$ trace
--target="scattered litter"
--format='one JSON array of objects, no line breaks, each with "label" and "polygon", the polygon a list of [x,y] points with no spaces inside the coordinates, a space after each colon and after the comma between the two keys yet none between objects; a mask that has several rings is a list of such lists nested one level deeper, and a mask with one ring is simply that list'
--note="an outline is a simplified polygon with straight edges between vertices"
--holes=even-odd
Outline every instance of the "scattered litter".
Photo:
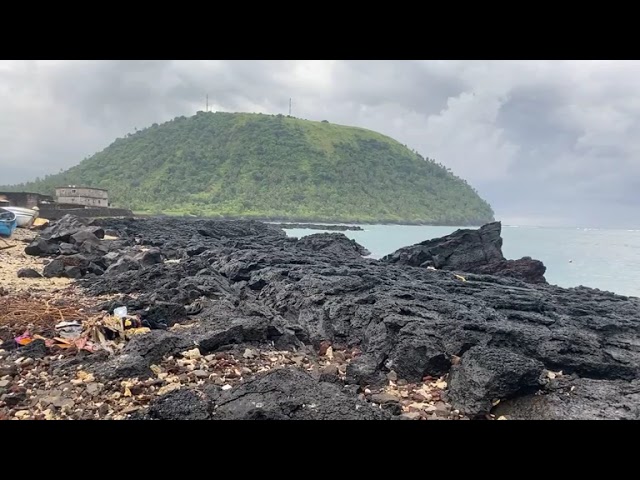
[{"label": "scattered litter", "polygon": [[220,388],[224,391],[230,390],[232,387],[231,385],[227,384],[226,384]]},{"label": "scattered litter", "polygon": [[48,226],[50,222],[48,219],[39,217],[35,219],[31,225],[31,229],[38,230],[44,229],[44,228]]},{"label": "scattered litter", "polygon": [[84,306],[68,299],[63,297],[44,300],[26,293],[17,296],[5,297],[0,297],[0,309],[3,313],[3,325],[16,330],[23,329],[28,329],[32,332],[36,331],[49,330],[57,323],[71,320],[82,321],[89,316],[86,311]]},{"label": "scattered litter", "polygon": [[114,309],[113,313],[115,317],[121,318],[125,317],[127,315],[128,311],[126,306],[121,306],[123,307],[118,307]]},{"label": "scattered litter", "polygon": [[147,333],[148,333],[152,330],[148,327],[139,327],[137,328],[133,328],[127,331],[126,333],[128,338],[135,335],[139,335]]},{"label": "scattered litter", "polygon": [[22,346],[28,345],[30,343],[34,340],[29,331],[30,330],[27,330],[21,335],[15,338],[16,343],[17,343]]},{"label": "scattered litter", "polygon": [[55,325],[55,329],[58,336],[64,339],[74,339],[79,337],[82,333],[82,327],[80,323],[76,321],[64,321]]},{"label": "scattered litter", "polygon": [[454,274],[455,277],[460,280],[464,282],[466,282],[466,278],[460,275],[456,274]]}]

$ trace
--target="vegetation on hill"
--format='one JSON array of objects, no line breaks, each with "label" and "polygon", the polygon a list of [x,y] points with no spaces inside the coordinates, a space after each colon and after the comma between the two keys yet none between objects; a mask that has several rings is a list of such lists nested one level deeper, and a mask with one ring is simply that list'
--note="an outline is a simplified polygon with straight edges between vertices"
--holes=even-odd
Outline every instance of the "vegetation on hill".
[{"label": "vegetation on hill", "polygon": [[2,188],[52,194],[56,186],[76,184],[109,189],[112,205],[149,213],[168,213],[306,221],[415,223],[461,225],[479,225],[493,220],[493,210],[468,184],[434,161],[424,158],[389,137],[365,129],[304,120],[278,115],[200,112],[192,117],[179,117],[161,125],[156,124],[117,140],[105,149],[66,171],[27,183]]}]

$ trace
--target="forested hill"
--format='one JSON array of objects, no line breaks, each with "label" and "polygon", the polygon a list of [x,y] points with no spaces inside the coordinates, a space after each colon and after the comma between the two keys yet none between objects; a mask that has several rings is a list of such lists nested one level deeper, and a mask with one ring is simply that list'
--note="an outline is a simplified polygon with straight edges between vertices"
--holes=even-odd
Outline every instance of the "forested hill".
[{"label": "forested hill", "polygon": [[0,189],[23,190],[52,194],[55,186],[76,184],[109,189],[112,204],[138,211],[288,220],[479,225],[493,220],[493,209],[465,182],[432,160],[423,158],[391,138],[369,130],[274,115],[200,112],[192,117],[179,117],[166,123],[152,126],[117,140],[105,149],[66,171],[37,181]]}]

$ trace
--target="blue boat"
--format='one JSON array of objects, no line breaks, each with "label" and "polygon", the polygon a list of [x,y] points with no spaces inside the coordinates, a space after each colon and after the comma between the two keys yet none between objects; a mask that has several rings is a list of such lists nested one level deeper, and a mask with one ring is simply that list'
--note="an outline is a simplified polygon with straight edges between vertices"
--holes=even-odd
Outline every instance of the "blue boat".
[{"label": "blue boat", "polygon": [[13,212],[0,208],[0,237],[11,237],[16,228],[17,224],[16,216]]}]

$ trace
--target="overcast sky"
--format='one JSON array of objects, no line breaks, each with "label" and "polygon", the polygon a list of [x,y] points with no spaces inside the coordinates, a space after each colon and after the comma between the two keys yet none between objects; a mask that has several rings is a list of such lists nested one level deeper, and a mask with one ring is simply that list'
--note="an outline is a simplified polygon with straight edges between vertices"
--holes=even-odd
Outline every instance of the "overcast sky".
[{"label": "overcast sky", "polygon": [[212,110],[275,113],[287,113],[289,97],[293,98],[293,116],[363,127],[384,133],[451,168],[455,174],[467,180],[493,205],[497,218],[512,224],[640,228],[640,156],[640,62],[634,61],[0,61],[0,184],[20,182],[73,166],[127,133],[181,115],[191,115],[204,108],[207,92]]}]

